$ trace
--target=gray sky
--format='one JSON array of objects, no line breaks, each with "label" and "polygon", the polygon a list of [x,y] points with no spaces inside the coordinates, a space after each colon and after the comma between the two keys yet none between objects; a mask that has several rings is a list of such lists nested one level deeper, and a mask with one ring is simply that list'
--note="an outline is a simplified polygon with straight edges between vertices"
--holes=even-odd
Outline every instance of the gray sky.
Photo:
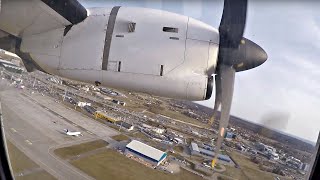
[{"label": "gray sky", "polygon": [[[273,112],[280,112],[287,115],[266,124],[271,127],[315,142],[320,128],[320,15],[320,2],[312,1],[292,1],[288,2],[249,0],[247,22],[244,36],[250,39],[263,47],[268,54],[269,59],[266,63],[259,67],[248,71],[237,73],[236,78],[235,89],[231,113],[242,118],[258,123],[266,123],[263,119],[264,116]],[[223,6],[223,0],[212,1],[206,0],[128,0],[124,1],[116,0],[79,0],[86,8],[93,7],[111,7],[115,5],[144,7],[165,10],[189,16],[200,20],[217,28],[220,22]],[[214,101],[214,95],[210,100],[204,101],[199,103],[208,106],[213,107]]]}]

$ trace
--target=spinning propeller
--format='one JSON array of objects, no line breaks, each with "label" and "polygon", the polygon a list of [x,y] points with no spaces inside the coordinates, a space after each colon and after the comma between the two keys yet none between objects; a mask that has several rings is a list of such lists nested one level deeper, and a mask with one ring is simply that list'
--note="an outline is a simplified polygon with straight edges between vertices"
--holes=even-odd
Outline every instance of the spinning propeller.
[{"label": "spinning propeller", "polygon": [[216,115],[219,107],[221,106],[221,112],[218,137],[215,150],[215,157],[212,162],[212,168],[217,161],[218,156],[222,143],[223,139],[225,136],[227,126],[228,126],[234,86],[235,72],[243,71],[257,67],[267,60],[267,54],[260,46],[249,40],[243,37],[246,20],[247,8],[247,0],[224,0],[224,7],[222,17],[219,28],[220,37],[218,59],[216,70],[215,83],[216,81],[216,92],[213,116],[210,122],[211,124]]}]

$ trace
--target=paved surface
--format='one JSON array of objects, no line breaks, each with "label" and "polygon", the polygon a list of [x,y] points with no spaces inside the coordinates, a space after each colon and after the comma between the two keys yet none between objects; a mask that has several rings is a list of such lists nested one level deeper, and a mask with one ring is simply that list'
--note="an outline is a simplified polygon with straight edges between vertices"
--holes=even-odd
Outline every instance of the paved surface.
[{"label": "paved surface", "polygon": [[40,104],[45,107],[50,111],[55,113],[63,117],[62,119],[67,119],[67,121],[78,127],[81,130],[85,131],[89,133],[92,133],[102,139],[110,143],[115,143],[116,141],[109,137],[111,137],[119,134],[120,133],[112,128],[111,128],[106,125],[100,123],[84,115],[83,114],[72,109],[64,106],[56,102],[51,98],[46,96],[42,96],[37,94],[26,94],[27,97],[32,99],[36,103]]},{"label": "paved surface", "polygon": [[[7,139],[14,144],[14,145],[42,168],[55,177],[59,179],[92,179],[91,177],[71,165],[65,161],[58,158],[53,154],[53,150],[58,147],[67,146],[97,139],[102,139],[112,143],[116,142],[109,136],[120,134],[118,132],[87,117],[76,111],[67,108],[63,105],[57,103],[51,98],[44,96],[25,93],[27,90],[18,90],[9,85],[6,80],[0,80],[0,94],[4,123],[4,127]],[[67,128],[73,131],[78,131],[82,132],[83,136],[76,137],[66,136],[62,130]],[[23,172],[26,174],[32,173],[33,171]],[[36,173],[37,169],[34,170]]]},{"label": "paved surface", "polygon": [[[58,145],[59,139],[62,142],[71,141],[73,137],[64,137],[65,135],[61,133],[53,131],[55,130],[48,131],[50,125],[46,124],[47,128],[46,129],[43,123],[47,120],[42,119],[39,115],[36,108],[33,107],[32,104],[25,101],[18,95],[14,96],[1,96],[2,110],[4,121],[4,126],[6,134],[7,139],[9,140],[23,152],[31,159],[36,162],[39,166],[54,176],[59,179],[91,179],[91,178],[77,169],[58,159],[51,154],[50,154],[48,150],[52,146]],[[81,138],[76,141],[81,141]],[[56,135],[52,136],[54,132]],[[39,122],[42,120],[44,122]],[[34,113],[31,111],[34,110]],[[42,126],[42,128],[38,127]]]}]

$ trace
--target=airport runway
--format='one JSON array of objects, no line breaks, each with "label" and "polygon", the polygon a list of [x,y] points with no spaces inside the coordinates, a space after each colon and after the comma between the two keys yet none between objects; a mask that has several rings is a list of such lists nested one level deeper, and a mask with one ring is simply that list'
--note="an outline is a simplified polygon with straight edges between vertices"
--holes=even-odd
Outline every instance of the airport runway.
[{"label": "airport runway", "polygon": [[[71,165],[67,162],[55,156],[53,150],[60,147],[73,145],[97,139],[103,139],[111,144],[117,142],[110,137],[119,134],[119,132],[88,117],[83,115],[83,114],[67,107],[62,104],[55,102],[52,98],[38,94],[31,94],[29,90],[20,90],[16,88],[7,81],[0,79],[0,97],[2,108],[2,112],[4,120],[4,127],[7,139],[14,144],[14,145],[42,168],[55,177],[59,179],[92,179],[91,177]],[[63,129],[68,129],[74,131],[78,131],[82,132],[83,136],[77,137],[71,137],[64,134]]]},{"label": "airport runway", "polygon": [[43,113],[39,113],[39,108],[35,107],[29,102],[25,101],[14,89],[9,91],[5,91],[1,93],[1,98],[2,110],[4,121],[4,126],[7,139],[9,140],[31,159],[37,163],[42,168],[54,176],[59,179],[92,179],[88,175],[57,158],[49,152],[50,147],[65,143],[72,141],[78,141],[78,143],[89,138],[94,138],[88,134],[87,134],[81,139],[77,137],[68,137],[63,134],[58,132],[49,126],[55,126],[47,123],[55,119]]},{"label": "airport runway", "polygon": [[106,125],[100,123],[86,116],[81,113],[74,110],[66,107],[59,103],[55,102],[52,98],[44,96],[32,94],[33,95],[25,95],[29,97],[27,98],[32,98],[32,100],[36,103],[46,107],[47,108],[51,111],[63,117],[74,124],[80,128],[80,130],[87,131],[106,141],[110,143],[116,143],[111,137],[119,134],[119,132],[114,129],[109,127]]}]

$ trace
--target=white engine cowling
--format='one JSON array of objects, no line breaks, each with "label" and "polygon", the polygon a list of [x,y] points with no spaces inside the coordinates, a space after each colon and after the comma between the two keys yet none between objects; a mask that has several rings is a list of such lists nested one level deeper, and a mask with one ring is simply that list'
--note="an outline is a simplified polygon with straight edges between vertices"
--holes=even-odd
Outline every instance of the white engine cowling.
[{"label": "white engine cowling", "polygon": [[188,17],[164,11],[140,8],[115,7],[111,9],[89,9],[87,18],[82,22],[71,27],[53,30],[44,33],[22,37],[21,51],[28,53],[39,66],[48,73],[55,74],[69,78],[90,83],[98,82],[105,86],[147,93],[160,96],[192,100],[201,100],[210,98],[212,90],[213,79],[211,75],[214,71],[217,61],[219,38],[218,31],[209,25]]}]

